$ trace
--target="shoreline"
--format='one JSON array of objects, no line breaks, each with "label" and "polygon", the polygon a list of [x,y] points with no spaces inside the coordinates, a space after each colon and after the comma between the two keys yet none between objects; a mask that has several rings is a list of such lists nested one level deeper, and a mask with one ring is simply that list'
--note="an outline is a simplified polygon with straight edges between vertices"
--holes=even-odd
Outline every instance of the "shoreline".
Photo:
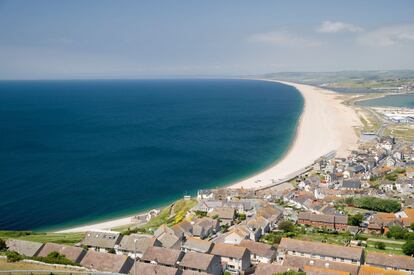
[{"label": "shoreline", "polygon": [[262,171],[228,186],[230,188],[259,188],[271,185],[275,181],[281,181],[287,178],[292,174],[305,168],[321,157],[333,151],[340,157],[346,157],[350,150],[356,148],[358,137],[355,131],[355,127],[360,127],[361,123],[355,112],[350,106],[346,106],[338,97],[338,94],[332,91],[314,86],[283,81],[264,79],[256,79],[258,80],[276,82],[291,86],[295,88],[300,92],[304,99],[304,107],[297,126],[295,136],[285,154],[271,166]]},{"label": "shoreline", "polygon": [[[303,109],[297,123],[294,136],[288,148],[280,158],[264,170],[260,171],[253,175],[234,183],[223,186],[223,188],[259,188],[272,184],[274,180],[282,180],[291,174],[300,170],[310,165],[316,160],[329,152],[336,151],[338,156],[344,156],[357,145],[358,138],[354,129],[362,124],[353,109],[349,106],[344,105],[340,100],[335,97],[339,96],[335,92],[313,86],[289,82],[266,79],[250,79],[280,83],[294,87],[300,92],[304,100]],[[130,225],[132,218],[146,212],[141,212],[134,215],[81,226],[55,231],[58,233],[65,233],[82,232],[94,229],[107,229]]]}]

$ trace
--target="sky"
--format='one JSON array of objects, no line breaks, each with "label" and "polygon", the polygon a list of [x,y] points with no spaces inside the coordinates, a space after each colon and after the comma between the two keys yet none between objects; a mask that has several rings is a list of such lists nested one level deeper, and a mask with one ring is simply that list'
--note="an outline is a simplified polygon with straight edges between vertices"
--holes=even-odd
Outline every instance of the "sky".
[{"label": "sky", "polygon": [[414,69],[414,0],[355,0],[339,1],[331,0],[297,1],[261,0],[257,1],[245,0],[148,0],[124,1],[90,0],[52,1],[38,0],[0,0],[0,79],[55,79],[78,78],[129,78],[195,76],[228,76],[291,71],[321,71]]}]

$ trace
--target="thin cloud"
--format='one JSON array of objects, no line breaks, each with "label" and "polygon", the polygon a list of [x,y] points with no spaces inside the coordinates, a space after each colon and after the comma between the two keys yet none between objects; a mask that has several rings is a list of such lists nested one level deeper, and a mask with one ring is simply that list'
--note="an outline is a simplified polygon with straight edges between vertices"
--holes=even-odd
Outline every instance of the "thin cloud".
[{"label": "thin cloud", "polygon": [[322,33],[331,33],[350,32],[360,32],[364,30],[359,26],[344,22],[336,21],[325,21],[321,23],[321,24],[317,29],[316,31]]},{"label": "thin cloud", "polygon": [[384,27],[365,33],[358,38],[358,43],[365,46],[380,47],[388,47],[396,45],[413,44],[414,42],[414,24],[409,24],[405,25],[398,25],[394,26]]},{"label": "thin cloud", "polygon": [[323,44],[319,41],[301,36],[285,31],[271,31],[273,32],[258,33],[251,36],[250,39],[251,41],[261,43],[277,46],[288,47],[317,47]]}]

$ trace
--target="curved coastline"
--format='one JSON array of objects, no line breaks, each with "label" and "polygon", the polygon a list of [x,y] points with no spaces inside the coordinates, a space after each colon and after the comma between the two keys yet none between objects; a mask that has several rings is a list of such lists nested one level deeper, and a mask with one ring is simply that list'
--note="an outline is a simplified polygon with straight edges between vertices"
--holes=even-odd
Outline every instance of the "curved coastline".
[{"label": "curved coastline", "polygon": [[[253,79],[256,80],[276,82],[291,86],[297,89],[301,94],[304,100],[302,112],[298,120],[294,136],[288,148],[282,156],[270,166],[255,174],[232,184],[229,184],[225,187],[232,188],[259,188],[270,184],[275,180],[283,179],[288,175],[310,165],[318,158],[332,151],[336,151],[338,156],[345,156],[351,149],[355,148],[358,138],[354,128],[360,126],[361,124],[357,116],[350,106],[345,106],[337,97],[334,92],[312,86],[281,81],[265,79]],[[96,229],[108,229],[131,224],[131,219],[133,215],[101,222],[57,231],[61,233],[80,232]]]},{"label": "curved coastline", "polygon": [[301,93],[304,98],[304,106],[302,115],[298,124],[295,137],[287,153],[278,161],[274,165],[255,175],[231,185],[230,188],[259,188],[270,185],[273,181],[277,181],[285,179],[291,174],[304,168],[310,165],[320,157],[329,153],[335,150],[337,156],[342,157],[346,156],[350,151],[356,147],[358,138],[354,128],[361,126],[359,119],[351,107],[344,105],[338,98],[334,92],[316,87],[307,85],[281,81],[261,79],[267,81],[272,81],[282,83],[294,87]]}]

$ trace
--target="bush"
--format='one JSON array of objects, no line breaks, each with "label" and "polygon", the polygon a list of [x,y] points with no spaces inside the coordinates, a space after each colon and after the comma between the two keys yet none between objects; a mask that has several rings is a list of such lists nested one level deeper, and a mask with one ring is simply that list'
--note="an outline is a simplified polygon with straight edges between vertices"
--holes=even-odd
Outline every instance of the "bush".
[{"label": "bush", "polygon": [[0,239],[0,251],[4,251],[7,250],[6,242],[2,239]]},{"label": "bush", "polygon": [[62,255],[57,252],[52,252],[48,254],[47,257],[35,257],[32,259],[39,261],[51,264],[74,265],[78,266],[80,265],[68,259],[63,255]]},{"label": "bush", "polygon": [[390,227],[388,233],[387,231],[386,236],[389,238],[400,239],[404,239],[404,238],[407,232],[408,233],[407,229],[401,227],[396,225]]},{"label": "bush", "polygon": [[293,223],[292,222],[288,220],[283,220],[285,221],[280,222],[278,226],[278,228],[286,233],[286,232],[290,232],[294,231],[295,228]]},{"label": "bush", "polygon": [[414,240],[408,240],[402,247],[402,249],[403,253],[407,255],[412,256],[414,255]]},{"label": "bush", "polygon": [[238,213],[238,218],[241,222],[242,221],[246,220],[246,214],[241,213],[239,215]]},{"label": "bush", "polygon": [[385,250],[386,247],[384,242],[376,242],[375,244],[375,248],[382,250]]},{"label": "bush", "polygon": [[356,236],[355,234],[355,238],[354,236],[355,240],[357,240],[365,241],[369,238],[368,237],[360,235],[361,234],[357,234]]},{"label": "bush", "polygon": [[22,260],[23,260],[23,256],[22,256],[16,252],[14,251],[6,251],[7,262],[16,262]]},{"label": "bush", "polygon": [[404,239],[407,240],[414,240],[414,232],[408,232],[404,235]]},{"label": "bush", "polygon": [[356,207],[380,212],[385,212],[389,213],[393,212],[397,212],[401,209],[401,205],[399,201],[390,199],[385,199],[374,197],[361,197],[357,198],[351,198],[352,200],[351,206],[352,205]]},{"label": "bush", "polygon": [[195,215],[199,218],[201,218],[207,216],[207,212],[206,211],[202,211],[198,210],[196,212],[195,210]]},{"label": "bush", "polygon": [[385,177],[387,180],[392,181],[396,181],[398,177],[398,175],[394,173],[389,173],[391,174],[387,174]]}]

